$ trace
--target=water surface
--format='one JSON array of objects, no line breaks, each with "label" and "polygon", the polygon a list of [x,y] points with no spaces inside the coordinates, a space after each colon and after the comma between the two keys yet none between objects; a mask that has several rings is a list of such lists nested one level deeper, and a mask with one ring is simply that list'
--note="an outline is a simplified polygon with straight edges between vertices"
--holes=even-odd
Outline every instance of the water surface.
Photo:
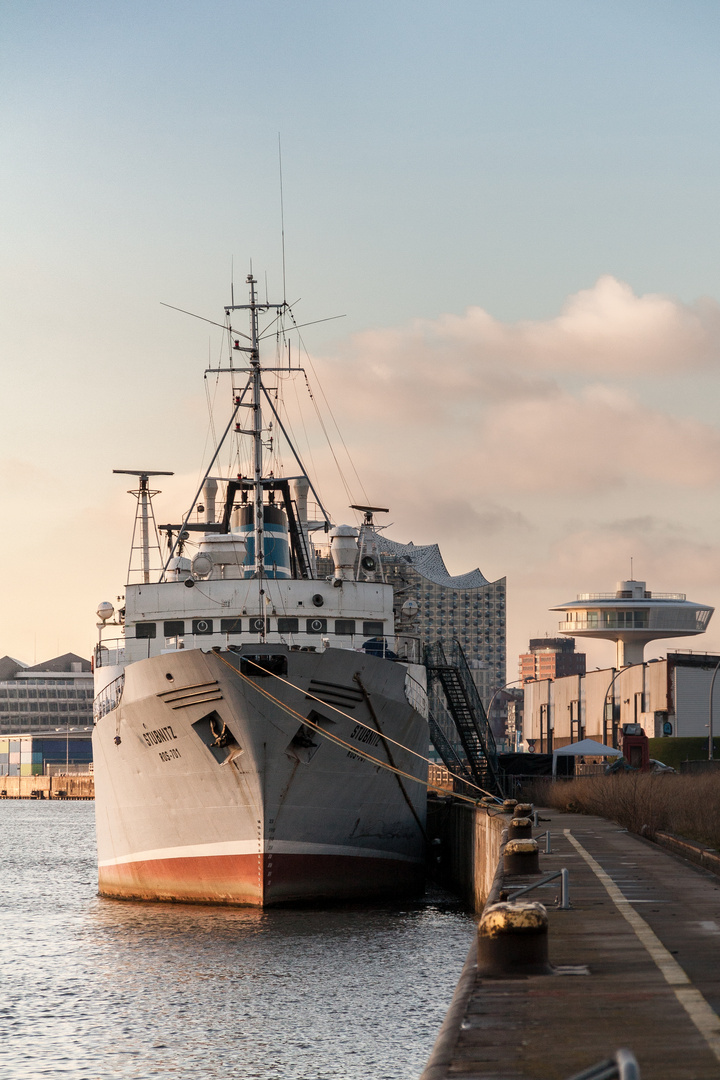
[{"label": "water surface", "polygon": [[430,895],[423,903],[401,907],[256,910],[116,902],[97,898],[93,803],[2,801],[0,807],[2,982],[0,1001],[0,1076],[103,1080],[113,1077],[214,1080],[414,1080],[423,1069],[450,1000],[471,941],[473,920],[446,896]]}]

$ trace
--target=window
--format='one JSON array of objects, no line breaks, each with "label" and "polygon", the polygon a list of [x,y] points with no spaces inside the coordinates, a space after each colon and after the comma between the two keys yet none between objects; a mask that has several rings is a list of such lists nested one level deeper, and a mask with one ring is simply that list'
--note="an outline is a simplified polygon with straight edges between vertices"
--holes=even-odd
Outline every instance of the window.
[{"label": "window", "polygon": [[355,620],[341,619],[335,619],[335,633],[341,635],[355,635]]},{"label": "window", "polygon": [[165,637],[170,637],[183,636],[185,629],[184,620],[168,620],[163,623]]},{"label": "window", "polygon": [[363,621],[363,634],[366,636],[382,636],[384,632],[384,625],[382,621]]},{"label": "window", "polygon": [[283,634],[288,634],[297,633],[299,629],[299,619],[291,617],[280,617],[278,620],[278,633]]},{"label": "window", "polygon": [[306,624],[307,634],[319,634],[327,632],[327,619],[307,619]]},{"label": "window", "polygon": [[135,624],[135,636],[139,639],[154,639],[156,636],[156,624],[153,622],[143,622]]},{"label": "window", "polygon": [[280,654],[262,654],[260,655],[249,655],[240,657],[240,670],[242,674],[254,678],[275,676],[286,677],[288,672],[287,656]]},{"label": "window", "polygon": [[237,619],[226,618],[221,620],[221,632],[227,634],[242,634],[242,619]]},{"label": "window", "polygon": [[192,633],[195,635],[211,635],[213,632],[213,619],[194,619],[192,622]]}]

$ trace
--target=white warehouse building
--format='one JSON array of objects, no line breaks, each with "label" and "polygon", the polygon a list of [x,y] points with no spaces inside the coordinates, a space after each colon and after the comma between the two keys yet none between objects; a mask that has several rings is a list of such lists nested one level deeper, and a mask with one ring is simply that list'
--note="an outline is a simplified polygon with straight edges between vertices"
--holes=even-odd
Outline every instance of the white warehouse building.
[{"label": "white warehouse building", "polygon": [[[677,651],[669,654],[666,658],[560,678],[529,682],[525,686],[523,748],[543,753],[588,738],[617,747],[621,738],[622,726],[627,723],[640,724],[649,738],[668,736],[707,738],[710,724],[710,692],[714,674],[720,666],[720,655]],[[712,708],[714,735],[720,735],[720,677],[714,681]]]}]

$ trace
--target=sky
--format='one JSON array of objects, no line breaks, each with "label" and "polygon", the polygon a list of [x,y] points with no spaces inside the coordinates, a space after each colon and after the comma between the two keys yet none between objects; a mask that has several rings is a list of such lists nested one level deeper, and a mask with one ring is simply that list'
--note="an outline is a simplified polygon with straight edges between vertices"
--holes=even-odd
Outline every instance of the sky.
[{"label": "sky", "polygon": [[[282,148],[286,291],[300,322],[343,316],[302,330],[308,371],[328,431],[337,420],[344,485],[319,437],[308,431],[306,443],[334,521],[351,520],[350,500],[389,506],[388,534],[398,541],[438,542],[452,574],[474,569],[508,582],[508,680],[529,638],[554,633],[560,616],[548,610],[582,592],[611,591],[631,570],[651,588],[720,607],[719,495],[720,491],[720,211],[720,7],[712,0],[367,0],[363,3],[127,0],[121,6],[69,0],[11,0],[0,7],[0,350],[0,492],[3,507],[0,651],[30,663],[70,650],[88,656],[94,642],[97,604],[123,593],[134,507],[116,467],[174,470],[156,501],[158,517],[173,520],[188,506],[209,448],[207,395],[219,425],[227,401],[202,373],[222,356],[222,331],[162,304],[221,321],[233,277],[237,301],[250,265],[270,297],[283,297],[278,142]],[[704,637],[672,644],[711,651],[720,649],[720,612]],[[612,645],[586,642],[589,667],[612,664]],[[645,656],[665,655],[663,642],[649,645]]]}]

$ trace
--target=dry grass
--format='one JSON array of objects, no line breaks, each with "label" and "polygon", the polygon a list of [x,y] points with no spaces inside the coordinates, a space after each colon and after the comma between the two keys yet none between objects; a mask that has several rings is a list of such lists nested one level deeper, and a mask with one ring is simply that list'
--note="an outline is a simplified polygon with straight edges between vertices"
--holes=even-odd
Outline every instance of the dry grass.
[{"label": "dry grass", "polygon": [[583,813],[606,817],[633,832],[652,835],[657,831],[667,831],[720,850],[720,774],[692,775],[664,775],[627,773],[608,776],[589,777],[538,785],[537,790],[527,794],[538,804],[573,813]]}]

